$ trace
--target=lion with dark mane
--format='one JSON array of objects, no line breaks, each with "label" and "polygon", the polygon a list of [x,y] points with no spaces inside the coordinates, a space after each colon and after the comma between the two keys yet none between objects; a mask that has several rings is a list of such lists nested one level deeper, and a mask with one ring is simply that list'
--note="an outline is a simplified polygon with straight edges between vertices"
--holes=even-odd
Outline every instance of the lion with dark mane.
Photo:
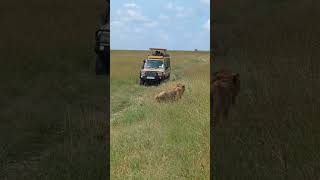
[{"label": "lion with dark mane", "polygon": [[235,100],[238,95],[240,91],[240,75],[237,73],[232,73],[232,72],[225,69],[223,69],[214,73],[213,74],[211,80],[211,103],[213,106],[213,110],[214,118],[217,124],[224,120],[228,118],[229,111],[231,106],[235,104]]}]

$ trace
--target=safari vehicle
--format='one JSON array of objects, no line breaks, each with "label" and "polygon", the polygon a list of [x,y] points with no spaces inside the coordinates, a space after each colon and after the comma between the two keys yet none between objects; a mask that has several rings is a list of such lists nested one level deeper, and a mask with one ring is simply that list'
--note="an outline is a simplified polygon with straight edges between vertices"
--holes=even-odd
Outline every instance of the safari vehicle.
[{"label": "safari vehicle", "polygon": [[166,49],[156,48],[150,48],[150,52],[146,59],[144,60],[140,71],[140,85],[144,85],[147,83],[153,82],[157,84],[160,84],[162,80],[169,79],[170,77],[171,68],[170,65],[170,60],[171,58]]}]

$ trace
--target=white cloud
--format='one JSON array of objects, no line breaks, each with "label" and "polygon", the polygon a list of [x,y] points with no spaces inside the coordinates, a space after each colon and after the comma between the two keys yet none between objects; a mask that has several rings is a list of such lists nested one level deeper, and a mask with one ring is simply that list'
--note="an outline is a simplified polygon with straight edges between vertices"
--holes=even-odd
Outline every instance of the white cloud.
[{"label": "white cloud", "polygon": [[117,20],[118,21],[125,22],[127,23],[132,21],[139,22],[144,22],[148,20],[149,19],[145,16],[143,14],[140,8],[141,7],[134,3],[125,3],[127,4],[123,4],[122,8],[117,10],[116,13],[118,15],[113,18]]},{"label": "white cloud", "polygon": [[175,4],[171,2],[170,2],[163,8],[170,12],[175,14],[173,15],[178,18],[182,18],[189,17],[191,16],[193,12],[192,8],[187,8],[183,6]]},{"label": "white cloud", "polygon": [[139,6],[137,4],[133,3],[127,3],[123,5],[125,6],[123,7],[130,8],[139,8]]},{"label": "white cloud", "polygon": [[186,8],[184,6],[180,6],[171,2],[169,2],[164,8],[168,10],[177,11],[182,11]]},{"label": "white cloud", "polygon": [[116,11],[114,18],[112,18],[111,25],[111,31],[116,31],[124,33],[126,33],[130,32],[135,34],[134,36],[144,33],[148,28],[149,30],[158,26],[158,22],[152,20],[144,14],[140,6],[134,3],[125,3],[127,4],[123,4],[121,8]]},{"label": "white cloud", "polygon": [[209,31],[210,29],[210,18],[201,20],[203,21],[197,22],[202,18],[195,18],[198,17],[208,17],[207,13],[202,10],[206,3],[210,5],[210,0],[199,0],[196,7],[188,2],[183,4],[173,0],[168,0],[169,3],[163,4],[158,13],[148,10],[149,5],[145,4],[136,3],[132,0],[125,0],[130,3],[119,4],[119,8],[112,11],[111,26],[112,30],[111,41],[112,48],[125,49],[145,49],[152,46],[161,47],[166,47],[169,49],[192,49],[196,48],[201,49],[207,49],[209,42],[208,37],[210,37]]},{"label": "white cloud", "polygon": [[119,27],[125,25],[120,21],[111,21],[111,22],[110,26],[113,27]]},{"label": "white cloud", "polygon": [[138,10],[128,9],[127,10],[122,12],[121,14],[120,12],[120,18],[123,18],[123,20],[128,21],[147,21],[147,18],[143,15],[141,11]]},{"label": "white cloud", "polygon": [[207,21],[203,26],[204,29],[208,31],[210,31],[210,19],[207,20]]},{"label": "white cloud", "polygon": [[210,0],[200,0],[200,2],[206,4],[206,5],[210,5]]}]

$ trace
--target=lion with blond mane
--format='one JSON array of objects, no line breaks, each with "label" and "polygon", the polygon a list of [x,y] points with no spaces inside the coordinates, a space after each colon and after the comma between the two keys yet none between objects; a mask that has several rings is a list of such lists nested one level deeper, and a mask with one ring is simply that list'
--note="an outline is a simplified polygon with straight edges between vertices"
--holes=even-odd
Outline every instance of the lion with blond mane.
[{"label": "lion with blond mane", "polygon": [[171,90],[163,91],[156,95],[155,98],[157,102],[172,102],[177,100],[181,98],[185,90],[185,85],[184,85],[180,83],[179,83]]}]

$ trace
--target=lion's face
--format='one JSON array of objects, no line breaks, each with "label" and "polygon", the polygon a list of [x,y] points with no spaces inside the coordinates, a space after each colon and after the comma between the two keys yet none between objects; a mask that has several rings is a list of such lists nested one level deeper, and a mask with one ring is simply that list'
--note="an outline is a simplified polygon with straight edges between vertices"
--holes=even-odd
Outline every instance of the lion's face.
[{"label": "lion's face", "polygon": [[179,92],[181,94],[183,94],[185,90],[185,85],[184,85],[180,83],[179,82],[176,86],[175,90]]}]

